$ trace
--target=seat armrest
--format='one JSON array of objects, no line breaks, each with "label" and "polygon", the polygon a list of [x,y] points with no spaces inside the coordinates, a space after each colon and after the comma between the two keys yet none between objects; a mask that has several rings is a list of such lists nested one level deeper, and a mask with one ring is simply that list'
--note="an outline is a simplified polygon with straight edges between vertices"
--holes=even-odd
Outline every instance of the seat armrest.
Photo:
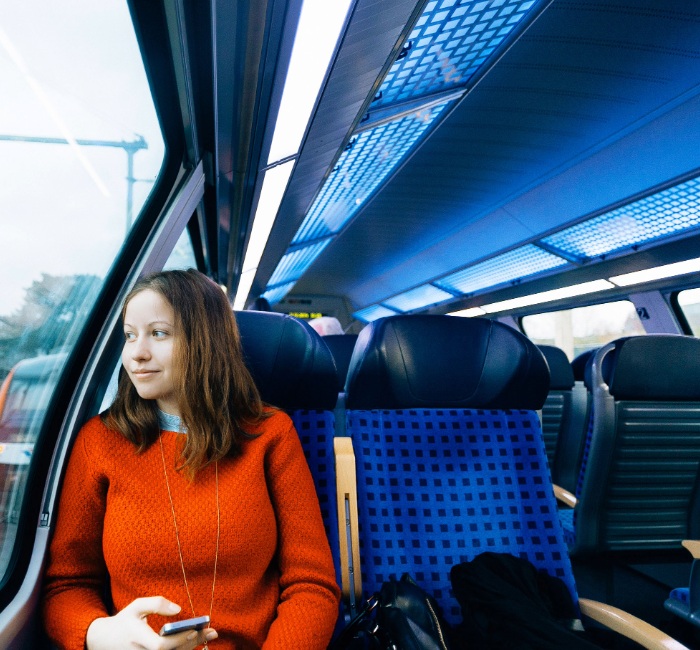
[{"label": "seat armrest", "polygon": [[694,559],[700,559],[700,541],[696,540],[682,540],[682,546],[686,548],[691,554]]},{"label": "seat armrest", "polygon": [[687,650],[689,649],[657,628],[622,610],[606,604],[582,598],[579,603],[583,615],[626,637],[634,641],[649,650]]},{"label": "seat armrest", "polygon": [[336,488],[338,515],[342,588],[343,598],[348,605],[351,616],[355,615],[358,600],[362,597],[362,588],[359,549],[359,533],[357,499],[356,461],[351,437],[335,437],[334,442],[334,448],[336,464]]},{"label": "seat armrest", "polygon": [[577,503],[577,499],[574,494],[563,488],[555,484],[553,484],[555,497],[559,502],[574,509]]}]

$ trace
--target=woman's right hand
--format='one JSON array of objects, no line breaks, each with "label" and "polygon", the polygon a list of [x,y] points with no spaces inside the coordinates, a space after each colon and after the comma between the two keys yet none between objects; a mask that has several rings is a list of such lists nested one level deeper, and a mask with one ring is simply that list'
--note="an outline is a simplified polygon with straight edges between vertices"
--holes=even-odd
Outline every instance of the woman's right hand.
[{"label": "woman's right hand", "polygon": [[160,596],[136,599],[113,617],[99,618],[92,622],[87,631],[86,642],[86,650],[118,650],[131,649],[160,650],[192,650],[206,641],[217,638],[217,633],[211,628],[199,631],[186,631],[163,637],[154,632],[147,622],[147,617],[152,614],[158,614],[164,616],[174,616],[182,609],[176,604]]}]

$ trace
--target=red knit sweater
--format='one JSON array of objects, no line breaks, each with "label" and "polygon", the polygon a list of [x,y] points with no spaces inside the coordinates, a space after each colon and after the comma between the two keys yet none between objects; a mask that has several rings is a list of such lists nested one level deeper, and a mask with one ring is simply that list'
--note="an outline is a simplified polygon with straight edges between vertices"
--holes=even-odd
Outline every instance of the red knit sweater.
[{"label": "red knit sweater", "polygon": [[[65,478],[45,581],[44,620],[48,635],[62,648],[83,650],[88,627],[95,618],[109,615],[103,601],[105,577],[109,573],[112,601],[117,612],[138,597],[161,595],[183,607],[178,617],[149,616],[148,622],[156,632],[165,622],[209,614],[217,531],[214,465],[201,470],[192,483],[174,468],[184,435],[163,431],[162,438],[187,578],[196,612],[192,613],[184,584],[159,443],[153,444],[145,453],[137,454],[134,446],[95,417],[83,427],[75,444]],[[259,437],[245,442],[242,457],[219,461],[220,542],[212,622],[220,637],[208,645],[214,649],[321,650],[327,646],[338,615],[339,592],[312,479],[293,425],[285,413],[277,412],[259,426]]]}]

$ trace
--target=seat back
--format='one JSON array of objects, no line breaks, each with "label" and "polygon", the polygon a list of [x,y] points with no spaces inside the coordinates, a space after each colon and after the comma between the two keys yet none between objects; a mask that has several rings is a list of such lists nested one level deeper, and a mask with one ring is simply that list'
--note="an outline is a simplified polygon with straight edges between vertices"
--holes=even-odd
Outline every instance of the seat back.
[{"label": "seat back", "polygon": [[572,368],[564,351],[555,346],[539,345],[539,349],[543,354],[548,364],[550,376],[550,382],[548,394],[542,409],[542,429],[549,465],[553,467],[558,438],[563,424],[570,415],[572,406],[571,401],[572,390],[575,382]]},{"label": "seat back", "polygon": [[588,363],[597,350],[597,348],[593,348],[585,351],[576,356],[571,362],[571,366],[573,371],[575,381],[583,383],[585,378],[585,370]]},{"label": "seat back", "polygon": [[542,425],[545,445],[554,483],[573,493],[575,492],[585,440],[588,412],[588,394],[583,384],[576,384],[572,366],[563,350],[555,346],[540,345],[539,348],[547,361],[550,372],[550,385],[548,395],[542,410]]},{"label": "seat back", "polygon": [[241,336],[244,358],[264,401],[286,411],[291,417],[299,436],[314,480],[326,531],[334,558],[337,578],[340,582],[340,569],[337,510],[335,492],[335,469],[333,445],[335,426],[334,409],[339,389],[336,369],[331,353],[320,336],[306,323],[283,314],[268,312],[243,311],[235,313]]},{"label": "seat back", "polygon": [[633,550],[678,549],[682,540],[698,536],[698,505],[695,488],[700,475],[700,340],[688,336],[652,334],[621,339],[605,346],[596,353],[590,368],[593,402],[593,413],[587,441],[585,469],[579,481],[579,499],[575,512],[573,551],[578,554]]},{"label": "seat back", "polygon": [[325,335],[323,339],[333,356],[337,370],[341,391],[344,388],[350,361],[352,354],[358,335],[354,334],[339,334],[337,335]]},{"label": "seat back", "polygon": [[451,593],[449,575],[451,567],[486,551],[504,552],[526,558],[564,580],[576,599],[574,583],[559,521],[537,412],[545,400],[549,381],[546,361],[536,346],[515,330],[490,320],[421,315],[389,317],[372,323],[360,334],[351,362],[346,387],[348,426],[357,457],[358,501],[363,592],[373,594],[387,578],[407,572],[435,596],[449,623],[460,621],[460,611]]}]

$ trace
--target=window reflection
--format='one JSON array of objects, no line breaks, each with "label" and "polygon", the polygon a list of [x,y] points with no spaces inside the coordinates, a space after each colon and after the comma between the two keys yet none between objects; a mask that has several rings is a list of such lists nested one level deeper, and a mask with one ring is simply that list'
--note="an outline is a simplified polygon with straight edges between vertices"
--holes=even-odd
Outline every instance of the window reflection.
[{"label": "window reflection", "polygon": [[678,297],[678,303],[689,325],[694,336],[700,336],[700,289],[696,288],[679,292]]},{"label": "window reflection", "polygon": [[86,3],[76,0],[54,3],[47,0],[30,0],[20,3],[3,3],[0,31],[0,78],[3,98],[0,107],[0,193],[3,232],[0,241],[0,271],[3,289],[0,293],[0,580],[5,573],[14,542],[17,519],[37,437],[60,373],[95,302],[107,274],[150,191],[163,163],[164,145],[126,3],[121,0],[103,0],[98,11],[86,11]]},{"label": "window reflection", "polygon": [[578,308],[531,315],[523,317],[522,322],[523,329],[529,338],[539,345],[552,345],[563,349],[570,360],[587,350],[599,347],[613,340],[625,336],[645,334],[645,331],[632,303],[627,300]]}]

